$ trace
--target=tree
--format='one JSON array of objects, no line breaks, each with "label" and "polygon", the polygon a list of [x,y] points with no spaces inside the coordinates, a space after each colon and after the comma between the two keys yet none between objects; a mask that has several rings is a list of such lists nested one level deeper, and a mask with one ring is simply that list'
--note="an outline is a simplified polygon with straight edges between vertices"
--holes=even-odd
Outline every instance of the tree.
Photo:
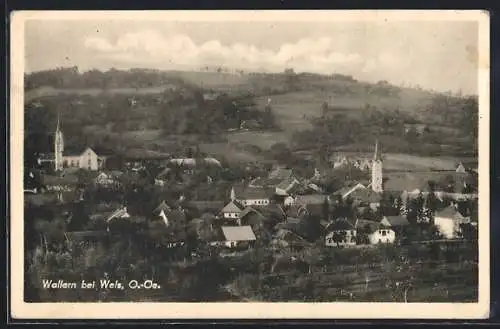
[{"label": "tree", "polygon": [[271,128],[275,127],[275,118],[274,114],[270,105],[266,105],[264,113],[262,117],[262,122],[263,126],[267,128]]},{"label": "tree", "polygon": [[327,112],[329,108],[329,106],[327,102],[323,102],[325,103],[322,103],[321,108],[321,112],[323,117],[325,117]]}]

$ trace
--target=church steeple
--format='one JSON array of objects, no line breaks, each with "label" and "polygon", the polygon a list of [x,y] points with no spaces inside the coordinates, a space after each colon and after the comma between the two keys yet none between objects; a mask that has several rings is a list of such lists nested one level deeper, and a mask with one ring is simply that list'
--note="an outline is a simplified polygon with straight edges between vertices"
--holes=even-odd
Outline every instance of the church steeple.
[{"label": "church steeple", "polygon": [[374,156],[372,164],[372,173],[371,186],[373,191],[379,193],[383,192],[383,183],[382,162],[378,145],[378,140],[377,140],[375,145],[375,149]]},{"label": "church steeple", "polygon": [[63,134],[61,130],[60,121],[60,115],[58,110],[57,115],[57,121],[55,134],[54,139],[54,158],[55,170],[58,171],[63,169],[63,161],[64,143]]},{"label": "church steeple", "polygon": [[381,158],[380,153],[378,147],[378,139],[377,139],[375,144],[374,161],[381,161]]}]

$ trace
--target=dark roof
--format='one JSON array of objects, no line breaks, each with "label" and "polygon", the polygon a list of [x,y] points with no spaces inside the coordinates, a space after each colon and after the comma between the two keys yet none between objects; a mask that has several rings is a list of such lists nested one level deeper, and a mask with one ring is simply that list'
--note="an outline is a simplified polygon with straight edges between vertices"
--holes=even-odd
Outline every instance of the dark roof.
[{"label": "dark roof", "polygon": [[244,218],[247,215],[251,213],[254,213],[258,215],[263,217],[263,216],[260,211],[257,210],[251,207],[246,207],[240,214],[240,218]]},{"label": "dark roof", "polygon": [[323,204],[328,197],[327,195],[319,194],[309,194],[307,195],[300,195],[296,197],[296,202],[300,204],[307,205],[312,205]]},{"label": "dark roof", "polygon": [[407,219],[402,216],[386,216],[382,219],[381,224],[383,225],[391,227],[397,227],[410,225]]},{"label": "dark roof", "polygon": [[355,223],[345,218],[338,218],[326,227],[326,230],[329,231],[352,230],[356,229]]},{"label": "dark roof", "polygon": [[267,188],[251,187],[242,188],[238,186],[234,187],[236,198],[245,200],[252,199],[269,199],[273,194],[274,196],[274,189]]},{"label": "dark roof", "polygon": [[184,221],[186,220],[186,216],[184,212],[180,210],[176,209],[173,210],[169,211],[168,210],[165,214],[167,217],[169,221],[180,222],[180,221]]},{"label": "dark roof", "polygon": [[291,175],[290,177],[283,179],[276,187],[281,189],[287,191],[292,188],[296,186],[296,185],[300,185],[300,183],[297,179],[292,176]]},{"label": "dark roof", "polygon": [[272,203],[269,204],[264,206],[259,206],[261,207],[255,206],[256,210],[257,209],[264,215],[276,215],[280,217],[282,217],[286,216],[286,214],[282,207],[278,204]]},{"label": "dark roof", "polygon": [[371,203],[376,203],[380,202],[382,198],[381,194],[375,192],[370,188],[366,188],[362,189],[358,189],[353,192],[349,195],[352,199],[357,200],[364,202]]},{"label": "dark roof", "polygon": [[171,209],[171,207],[163,200],[153,211],[154,214],[158,214],[159,213],[163,210],[165,212]]},{"label": "dark roof", "polygon": [[88,147],[86,146],[81,146],[75,147],[77,146],[73,146],[71,147],[65,147],[63,154],[65,156],[78,156],[82,154]]},{"label": "dark roof", "polygon": [[373,232],[377,230],[380,226],[380,223],[375,221],[368,220],[362,219],[358,219],[355,224],[357,229],[363,229],[367,228],[369,232]]},{"label": "dark roof", "polygon": [[230,201],[227,205],[222,208],[221,212],[226,212],[230,213],[237,212],[242,212],[244,208],[243,204],[242,206],[238,201]]}]

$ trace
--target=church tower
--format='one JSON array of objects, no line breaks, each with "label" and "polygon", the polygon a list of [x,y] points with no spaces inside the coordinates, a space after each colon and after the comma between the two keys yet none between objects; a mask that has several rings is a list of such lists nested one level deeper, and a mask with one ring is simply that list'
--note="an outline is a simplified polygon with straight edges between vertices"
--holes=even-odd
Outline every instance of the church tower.
[{"label": "church tower", "polygon": [[59,113],[58,111],[57,120],[57,124],[55,133],[54,144],[54,153],[55,171],[59,171],[63,169],[63,161],[64,143],[63,134],[61,130],[60,129],[60,122]]},{"label": "church tower", "polygon": [[371,183],[372,189],[374,192],[381,193],[383,190],[382,184],[383,185],[382,163],[381,157],[378,148],[378,140],[377,140],[375,145],[375,149],[374,158],[372,164],[372,174]]}]

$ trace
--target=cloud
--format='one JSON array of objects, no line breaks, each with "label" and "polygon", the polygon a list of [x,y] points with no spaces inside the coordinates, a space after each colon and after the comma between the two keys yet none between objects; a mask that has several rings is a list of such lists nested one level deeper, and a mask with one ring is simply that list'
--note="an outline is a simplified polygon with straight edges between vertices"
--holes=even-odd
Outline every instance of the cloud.
[{"label": "cloud", "polygon": [[291,66],[297,71],[310,71],[324,73],[339,72],[339,68],[350,71],[363,65],[363,57],[359,54],[339,51],[333,39],[327,37],[309,38],[303,38],[294,43],[284,43],[276,50],[259,48],[252,44],[240,42],[225,45],[218,40],[212,40],[197,44],[188,36],[183,34],[176,34],[164,35],[152,30],[122,34],[114,43],[103,37],[90,37],[85,40],[85,45],[88,49],[122,65],[127,64],[132,66],[138,64],[146,65],[153,63],[161,68],[177,65],[197,67],[205,65],[217,65],[235,68],[258,69],[264,67],[270,70],[283,70]]}]

